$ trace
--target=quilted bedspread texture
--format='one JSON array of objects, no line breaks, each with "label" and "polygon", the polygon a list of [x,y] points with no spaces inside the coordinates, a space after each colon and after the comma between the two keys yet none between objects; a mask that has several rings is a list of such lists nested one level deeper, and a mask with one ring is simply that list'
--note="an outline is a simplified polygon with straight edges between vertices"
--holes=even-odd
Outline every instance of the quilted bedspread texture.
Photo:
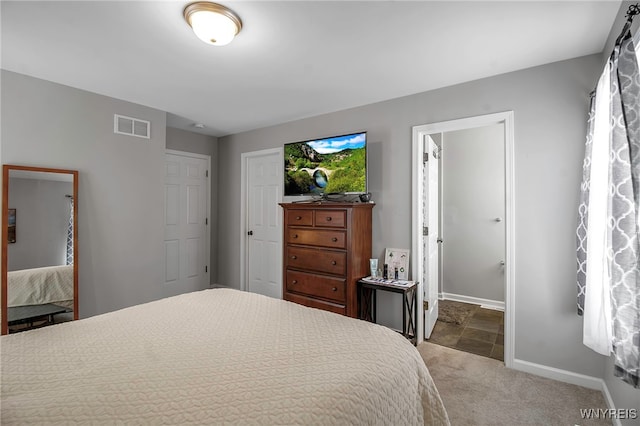
[{"label": "quilted bedspread texture", "polygon": [[212,289],[177,296],[77,321],[1,337],[1,424],[153,424],[324,425],[386,425],[449,424],[442,402],[426,367],[415,347],[399,334],[385,327],[263,296],[229,289]]},{"label": "quilted bedspread texture", "polygon": [[73,266],[55,266],[21,270],[8,272],[8,307],[43,304],[74,300],[73,292],[74,276]]}]

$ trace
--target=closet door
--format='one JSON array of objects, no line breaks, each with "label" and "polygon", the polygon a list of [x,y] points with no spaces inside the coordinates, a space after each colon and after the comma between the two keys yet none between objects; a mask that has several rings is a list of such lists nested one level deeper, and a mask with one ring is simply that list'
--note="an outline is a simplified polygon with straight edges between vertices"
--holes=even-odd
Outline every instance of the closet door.
[{"label": "closet door", "polygon": [[209,230],[207,214],[209,187],[208,168],[208,159],[172,153],[166,153],[165,185],[165,285],[170,287],[170,293],[177,294],[209,288],[208,253],[208,234]]}]

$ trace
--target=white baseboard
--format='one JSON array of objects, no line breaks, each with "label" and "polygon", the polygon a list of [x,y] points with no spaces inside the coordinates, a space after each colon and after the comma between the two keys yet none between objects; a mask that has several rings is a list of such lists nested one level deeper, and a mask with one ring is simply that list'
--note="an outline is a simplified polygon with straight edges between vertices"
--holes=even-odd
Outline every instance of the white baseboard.
[{"label": "white baseboard", "polygon": [[[616,410],[615,404],[607,386],[605,381],[603,379],[602,382],[602,390],[605,400],[607,404],[608,408]],[[617,418],[613,418],[612,421],[614,426],[622,426],[621,420]]]},{"label": "white baseboard", "polygon": [[543,377],[596,390],[602,390],[604,383],[602,379],[551,367],[518,359],[514,359],[513,365],[513,369],[537,375]]},{"label": "white baseboard", "polygon": [[[605,381],[603,379],[572,372],[522,360],[514,359],[512,366],[513,369],[536,375],[558,381],[601,391],[609,409],[615,409],[615,405],[612,398]],[[614,426],[621,426],[620,419],[612,419]],[[584,407],[587,408],[600,408],[598,407]]]},{"label": "white baseboard", "polygon": [[439,294],[439,299],[444,300],[449,300],[480,305],[484,308],[498,310],[504,312],[505,308],[505,303],[502,301],[497,301],[493,300],[461,295],[443,292]]}]

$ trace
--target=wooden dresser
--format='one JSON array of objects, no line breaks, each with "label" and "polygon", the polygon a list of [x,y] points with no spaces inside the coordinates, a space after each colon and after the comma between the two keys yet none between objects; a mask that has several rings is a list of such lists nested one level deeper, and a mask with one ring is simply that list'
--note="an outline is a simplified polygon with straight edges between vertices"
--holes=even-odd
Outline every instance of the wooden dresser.
[{"label": "wooden dresser", "polygon": [[369,261],[372,249],[372,209],[374,205],[368,203],[314,202],[312,203],[281,203],[284,210],[284,228],[283,295],[285,300],[350,316],[357,317],[357,279],[369,275]]}]

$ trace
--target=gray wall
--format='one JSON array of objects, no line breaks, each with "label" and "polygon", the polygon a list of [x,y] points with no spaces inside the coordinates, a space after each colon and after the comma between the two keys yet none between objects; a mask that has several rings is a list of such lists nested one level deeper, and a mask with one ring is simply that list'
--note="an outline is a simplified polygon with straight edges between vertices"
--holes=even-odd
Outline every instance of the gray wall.
[{"label": "gray wall", "polygon": [[16,208],[16,243],[9,244],[7,252],[8,270],[10,271],[48,266],[64,265],[66,261],[66,247],[68,223],[71,210],[70,200],[64,196],[73,194],[73,183],[67,182],[9,177],[9,208]]},{"label": "gray wall", "polygon": [[[516,329],[515,358],[595,377],[602,377],[603,358],[582,345],[582,319],[576,315],[575,236],[578,195],[585,141],[588,95],[599,73],[602,55],[591,55],[388,101],[225,137],[219,139],[220,176],[229,184],[220,184],[219,198],[226,201],[219,208],[219,283],[233,287],[239,287],[240,218],[240,153],[282,146],[283,143],[366,129],[370,143],[369,158],[369,187],[376,205],[373,211],[373,255],[381,258],[385,247],[411,248],[411,126],[510,110],[515,112],[515,315]],[[399,307],[395,300],[379,298],[385,314],[378,317],[382,321],[399,325]]]},{"label": "gray wall", "polygon": [[[3,70],[1,83],[2,159],[3,163],[79,170],[78,220],[79,292],[79,316],[86,317],[163,297],[163,220],[164,194],[163,190],[166,113],[157,110]],[[113,134],[113,117],[115,113],[151,121],[151,140]]]},{"label": "gray wall", "polygon": [[441,245],[443,258],[442,279],[442,291],[449,294],[486,299],[496,302],[504,302],[504,269],[498,263],[505,258],[505,222],[493,222],[494,217],[505,217],[505,213],[504,124],[487,126],[443,133],[441,164],[442,172],[441,182],[442,194],[442,227],[439,235],[444,239]]},{"label": "gray wall", "polygon": [[218,160],[218,153],[217,138],[215,137],[190,132],[180,129],[167,127],[166,132],[166,148],[169,149],[211,156],[211,160],[210,181],[211,185],[210,192],[211,208],[209,220],[210,226],[210,256],[209,267],[211,284],[217,283],[217,269],[218,251],[217,234],[218,230],[217,226],[218,184],[218,172],[217,168]]}]

